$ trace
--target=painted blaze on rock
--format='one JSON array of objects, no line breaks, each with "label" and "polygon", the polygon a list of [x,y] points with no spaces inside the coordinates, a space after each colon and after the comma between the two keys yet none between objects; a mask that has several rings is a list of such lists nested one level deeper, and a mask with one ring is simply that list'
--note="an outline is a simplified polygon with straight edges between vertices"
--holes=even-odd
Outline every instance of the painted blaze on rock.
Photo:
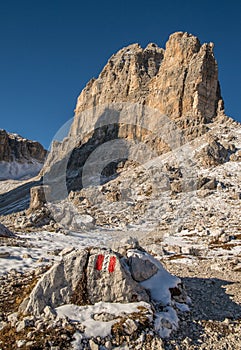
[{"label": "painted blaze on rock", "polygon": [[88,294],[88,299],[92,305],[93,304],[99,301],[112,302],[120,302],[149,301],[149,297],[145,289],[136,282],[133,279],[130,272],[126,269],[122,257],[112,250],[103,248],[92,248],[88,260],[86,275],[86,287]]},{"label": "painted blaze on rock", "polygon": [[[78,295],[77,301],[86,301],[89,304],[94,304],[101,301],[108,302],[123,302],[144,301],[148,302],[150,299],[148,294],[142,286],[132,278],[131,274],[122,261],[124,257],[120,256],[112,250],[107,248],[96,248],[91,248],[72,252],[64,257],[61,261],[56,263],[51,269],[44,274],[35,287],[27,300],[26,299],[21,308],[23,312],[37,315],[41,314],[46,306],[54,308],[64,304],[68,304],[73,302],[73,296]],[[86,305],[81,302],[77,305]]]},{"label": "painted blaze on rock", "polygon": [[105,255],[99,254],[97,257],[96,261],[96,265],[95,266],[96,270],[101,271],[107,271],[107,269],[110,273],[114,272],[116,264],[116,258],[115,256]]}]

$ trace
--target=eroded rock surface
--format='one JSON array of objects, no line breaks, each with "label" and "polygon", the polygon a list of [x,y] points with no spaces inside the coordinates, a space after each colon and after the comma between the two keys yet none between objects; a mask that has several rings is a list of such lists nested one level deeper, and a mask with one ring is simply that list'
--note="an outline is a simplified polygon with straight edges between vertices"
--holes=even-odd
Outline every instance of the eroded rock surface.
[{"label": "eroded rock surface", "polygon": [[30,204],[29,211],[40,209],[46,204],[46,194],[49,190],[48,186],[35,186],[30,189]]}]

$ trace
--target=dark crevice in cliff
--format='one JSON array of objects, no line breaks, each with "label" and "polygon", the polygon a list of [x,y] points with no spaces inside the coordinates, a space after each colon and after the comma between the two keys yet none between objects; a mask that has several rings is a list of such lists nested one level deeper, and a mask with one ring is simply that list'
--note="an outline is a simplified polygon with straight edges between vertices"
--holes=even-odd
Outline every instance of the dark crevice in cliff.
[{"label": "dark crevice in cliff", "polygon": [[185,89],[185,85],[188,71],[187,67],[184,72],[183,81],[182,89],[179,101],[179,117],[182,117],[183,107],[183,100]]}]

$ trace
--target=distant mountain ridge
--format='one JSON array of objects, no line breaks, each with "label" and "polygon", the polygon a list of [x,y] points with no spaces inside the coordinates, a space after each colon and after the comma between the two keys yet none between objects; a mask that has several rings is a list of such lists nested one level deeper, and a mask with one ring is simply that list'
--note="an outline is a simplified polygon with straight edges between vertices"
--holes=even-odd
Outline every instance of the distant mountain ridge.
[{"label": "distant mountain ridge", "polygon": [[14,133],[10,133],[3,129],[0,129],[0,180],[7,179],[13,179],[28,178],[37,175],[42,167],[46,157],[47,152],[44,148],[39,142],[26,139],[19,135]]}]

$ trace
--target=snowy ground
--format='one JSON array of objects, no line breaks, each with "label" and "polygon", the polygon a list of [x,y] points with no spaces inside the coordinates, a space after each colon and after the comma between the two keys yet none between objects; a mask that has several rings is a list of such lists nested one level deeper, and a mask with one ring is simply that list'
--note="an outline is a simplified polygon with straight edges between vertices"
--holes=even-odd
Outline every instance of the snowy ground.
[{"label": "snowy ground", "polygon": [[68,235],[43,231],[44,232],[34,232],[27,234],[18,234],[20,247],[16,245],[10,246],[5,243],[5,245],[0,246],[0,275],[6,273],[12,269],[15,269],[19,271],[23,271],[27,269],[35,269],[37,266],[42,265],[61,258],[60,251],[68,247],[81,248],[88,246],[103,246],[107,244],[107,242],[111,240],[111,236],[104,233],[97,232],[89,233],[75,233],[73,232]]},{"label": "snowy ground", "polygon": [[[210,241],[214,240],[218,237],[217,232],[213,231],[208,235],[204,232],[184,230],[175,233],[175,236],[167,233],[163,236],[159,244],[149,244],[152,235],[147,232],[138,232],[134,225],[129,231],[105,230],[98,229],[87,232],[71,232],[67,235],[59,233],[53,233],[45,231],[18,234],[18,240],[14,240],[10,245],[9,241],[5,241],[0,247],[0,275],[4,274],[13,269],[21,272],[27,269],[33,269],[38,266],[52,262],[61,258],[61,250],[72,247],[78,249],[89,246],[113,246],[118,245],[120,240],[125,237],[131,236],[136,237],[142,242],[146,248],[160,258],[183,264],[193,264],[197,263],[200,256],[206,259],[212,259],[220,257],[224,259],[230,259],[241,255],[241,239],[236,239],[235,234],[228,242],[210,245]],[[149,238],[145,243],[145,236]],[[163,253],[163,247],[166,253]],[[153,239],[157,237],[153,236]]]}]

